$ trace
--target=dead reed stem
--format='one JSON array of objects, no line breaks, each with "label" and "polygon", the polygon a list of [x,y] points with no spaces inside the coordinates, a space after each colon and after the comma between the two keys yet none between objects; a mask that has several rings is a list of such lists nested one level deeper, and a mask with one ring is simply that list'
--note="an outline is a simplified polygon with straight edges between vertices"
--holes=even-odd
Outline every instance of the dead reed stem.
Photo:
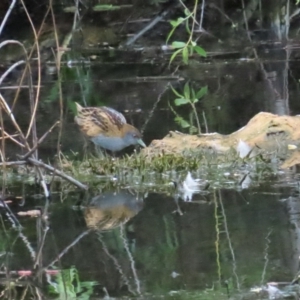
[{"label": "dead reed stem", "polygon": [[63,99],[61,81],[62,83],[61,76],[61,71],[60,73],[61,63],[62,53],[59,52],[59,48],[60,48],[57,30],[56,22],[54,13],[52,0],[49,0],[49,4],[54,30],[56,45],[57,51],[55,56],[55,60],[57,71],[58,80],[59,96],[60,116],[60,125],[57,144],[57,151],[58,157],[60,160],[61,147],[60,149],[63,126]]},{"label": "dead reed stem", "polygon": [[44,140],[48,135],[48,134],[52,132],[52,130],[61,122],[57,121],[53,126],[52,124],[52,127],[47,131],[46,132],[34,145],[32,149],[24,155],[19,157],[21,158],[19,159],[27,159],[38,147]]},{"label": "dead reed stem", "polygon": [[[36,30],[26,7],[24,0],[19,0],[26,14],[34,35],[34,44],[28,54],[24,44],[15,40],[6,40],[0,44],[0,48],[10,44],[16,44],[22,48],[26,59],[18,61],[9,67],[0,77],[0,86],[9,74],[23,63],[25,67],[11,105],[6,100],[0,92],[0,126],[1,133],[0,137],[1,143],[1,161],[0,165],[4,171],[6,167],[11,166],[28,164],[32,165],[35,169],[41,185],[44,191],[45,196],[49,197],[49,191],[45,181],[42,169],[52,172],[54,177],[56,175],[63,178],[80,188],[86,190],[87,186],[58,170],[38,160],[38,147],[52,131],[56,126],[60,125],[59,139],[58,144],[60,144],[62,127],[61,126],[63,119],[63,100],[60,73],[60,67],[61,55],[56,55],[56,62],[59,79],[59,92],[60,114],[60,120],[56,122],[46,131],[42,137],[38,139],[36,121],[37,109],[39,105],[41,85],[41,57],[39,39],[47,16],[51,10],[56,41],[57,51],[59,48],[59,43],[54,12],[52,6],[52,0],[49,0],[49,6],[38,32]],[[31,114],[28,127],[25,134],[22,130],[14,115],[13,110],[19,99],[20,91],[26,76],[28,80],[29,103]],[[27,149],[27,154],[20,156],[20,161],[7,162],[5,152],[6,140],[8,139],[17,145],[22,149]],[[11,134],[5,130],[5,125],[3,119],[3,111],[8,116],[16,131],[16,133]],[[37,79],[35,83],[33,80],[32,68],[30,62],[33,53],[37,53]],[[2,21],[1,27],[4,26]],[[31,141],[28,140],[31,136]]]}]

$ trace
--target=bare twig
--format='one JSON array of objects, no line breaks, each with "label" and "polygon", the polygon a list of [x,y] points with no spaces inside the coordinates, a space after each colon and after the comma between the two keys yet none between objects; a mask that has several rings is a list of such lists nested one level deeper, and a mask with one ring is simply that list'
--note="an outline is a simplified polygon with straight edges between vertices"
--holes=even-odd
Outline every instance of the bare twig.
[{"label": "bare twig", "polygon": [[0,36],[2,33],[2,31],[6,23],[8,18],[12,11],[16,3],[16,0],[13,0],[10,5],[10,6],[5,15],[5,16],[2,21],[0,28]]},{"label": "bare twig", "polygon": [[26,142],[27,147],[28,145],[26,139],[24,135],[15,118],[10,108],[5,100],[1,94],[0,95],[0,104],[9,116],[16,129],[19,133],[24,142]]},{"label": "bare twig", "polygon": [[[32,137],[32,143],[33,145],[37,145],[38,141],[37,140],[36,119],[36,115],[34,112],[35,101],[34,98],[34,91],[32,87],[33,85],[32,75],[31,68],[27,68],[29,69],[28,83],[29,87],[28,92],[29,90],[29,96],[30,108],[32,124],[32,131],[31,129]],[[38,152],[36,147],[34,150],[31,150],[33,155],[37,160],[38,158]],[[25,137],[28,138],[28,136]]]},{"label": "bare twig", "polygon": [[43,249],[45,245],[47,234],[49,230],[49,217],[48,219],[49,213],[49,201],[47,200],[46,199],[44,207],[42,210],[42,217],[38,219],[37,227],[38,233],[38,249],[34,265],[34,269],[35,269],[39,266],[40,267],[42,267],[43,257]]},{"label": "bare twig", "polygon": [[[21,143],[15,139],[13,138],[20,135],[18,134],[11,135],[6,132],[1,126],[0,129],[4,134],[4,138],[3,136],[4,139],[9,139],[11,140],[18,145],[23,148],[25,148],[25,145]],[[2,137],[1,138],[2,140]]]},{"label": "bare twig", "polygon": [[[30,68],[30,64],[26,64],[26,67],[23,73],[19,83],[19,87],[16,92],[13,103],[12,108],[13,108],[18,98],[20,91],[21,86],[23,85],[23,81],[25,77],[26,71],[27,73],[27,68]],[[45,14],[38,32],[37,34],[38,38],[42,32],[43,26],[48,15],[50,10],[49,6]],[[36,43],[39,41],[37,40],[36,39],[32,47],[31,48],[30,52],[27,56],[27,52],[26,54],[26,58],[28,62],[31,58],[34,52]],[[42,87],[40,83],[35,87],[37,87],[37,89],[41,87]]]},{"label": "bare twig", "polygon": [[[1,158],[2,162],[5,162],[6,158],[5,157],[5,144],[4,131],[2,131],[1,148]],[[3,175],[2,180],[2,195],[4,194],[5,190],[6,173],[5,170],[6,166],[4,164],[2,172]],[[2,110],[0,107],[0,118],[1,128],[3,128],[4,127],[3,120]]]},{"label": "bare twig", "polygon": [[27,164],[27,161],[24,161],[21,160],[17,161],[12,161],[0,163],[0,167],[1,167],[5,165],[6,166],[12,166],[23,165]]},{"label": "bare twig", "polygon": [[42,143],[49,133],[51,133],[54,128],[61,122],[57,121],[53,126],[52,124],[52,127],[47,131],[45,133],[37,142],[31,150],[24,155],[19,157],[21,158],[19,159],[26,159],[36,150],[38,146]]},{"label": "bare twig", "polygon": [[25,62],[26,61],[22,60],[20,61],[19,61],[15,63],[11,66],[4,72],[0,78],[0,85],[1,85],[6,76],[14,69],[20,65],[23,64],[25,64]]},{"label": "bare twig", "polygon": [[296,9],[290,16],[289,19],[290,21],[296,16],[300,13],[300,8]]},{"label": "bare twig", "polygon": [[83,184],[80,182],[60,171],[51,166],[44,163],[33,158],[29,157],[28,160],[31,164],[35,166],[42,167],[47,170],[53,172],[54,174],[59,176],[70,182],[80,188],[86,190],[88,189],[88,186]]},{"label": "bare twig", "polygon": [[[61,82],[61,72],[60,72],[62,53],[58,53],[57,57],[56,58],[56,63],[58,80],[59,94],[60,115],[60,128],[58,136],[57,147],[57,151],[59,159],[60,159],[60,155],[58,154],[62,151],[60,151],[60,147],[62,134],[63,114],[63,98]],[[54,30],[56,44],[57,50],[58,52],[59,46],[59,41],[57,31],[55,16],[53,9],[53,5],[52,0],[49,0],[49,5],[51,13]],[[65,40],[65,42],[67,46],[70,41],[72,36],[72,32]],[[74,19],[73,28],[75,28],[75,26],[77,18],[77,13],[79,12],[75,12]],[[77,10],[78,8],[78,0],[77,2]]]},{"label": "bare twig", "polygon": [[[6,86],[0,87],[0,90],[10,90],[23,88],[27,89],[30,87],[27,85],[19,85],[17,86]],[[35,85],[33,85],[33,88],[37,88],[37,86]],[[43,87],[42,85],[41,87]]]},{"label": "bare twig", "polygon": [[201,11],[199,26],[199,29],[197,30],[202,31],[203,29],[202,27],[203,23],[204,10],[205,4],[205,0],[202,0]]},{"label": "bare twig", "polygon": [[22,4],[24,10],[31,25],[35,40],[35,44],[37,49],[38,72],[37,87],[38,85],[37,91],[36,89],[35,101],[33,109],[32,117],[30,122],[26,136],[26,138],[28,137],[31,131],[35,117],[39,100],[40,89],[41,79],[41,58],[38,40],[38,36],[31,18],[25,5],[24,0],[20,0],[20,1]]},{"label": "bare twig", "polygon": [[49,262],[48,266],[44,269],[49,269],[52,265],[60,259],[75,245],[85,236],[89,234],[91,231],[91,229],[88,229],[80,234],[75,240],[64,249],[50,264]]},{"label": "bare twig", "polygon": [[139,32],[131,38],[125,43],[125,46],[129,46],[132,44],[143,35],[148,31],[153,28],[153,27],[167,16],[170,12],[172,8],[178,5],[177,1],[173,1],[175,2],[172,4],[161,13],[157,16],[147,25]]},{"label": "bare twig", "polygon": [[207,134],[209,132],[208,129],[207,121],[206,116],[204,111],[202,111],[203,118],[206,131]]},{"label": "bare twig", "polygon": [[156,101],[153,106],[150,112],[141,129],[141,131],[142,135],[147,125],[151,119],[155,110],[156,110],[158,104],[161,100],[161,99],[165,92],[169,89],[170,85],[170,83],[168,83],[163,90],[158,96]]},{"label": "bare twig", "polygon": [[39,167],[36,168],[37,170],[40,182],[41,185],[44,191],[44,194],[47,199],[50,195],[50,193],[47,186],[46,182],[42,173]]}]

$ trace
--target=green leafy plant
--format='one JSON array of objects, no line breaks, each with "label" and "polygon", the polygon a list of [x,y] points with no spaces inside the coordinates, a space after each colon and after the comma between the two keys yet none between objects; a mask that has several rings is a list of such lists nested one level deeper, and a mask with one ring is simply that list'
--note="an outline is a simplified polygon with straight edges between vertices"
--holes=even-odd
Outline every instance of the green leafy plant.
[{"label": "green leafy plant", "polygon": [[[177,97],[174,101],[175,106],[189,105],[192,109],[191,113],[190,114],[190,120],[188,121],[186,120],[176,112],[172,106],[170,106],[171,110],[175,115],[175,121],[183,128],[189,128],[189,132],[191,133],[195,133],[196,132],[200,134],[201,132],[201,128],[196,107],[196,105],[203,96],[207,94],[207,86],[203,87],[196,92],[195,91],[190,85],[188,81],[184,86],[182,95],[171,86],[171,88],[173,92]],[[196,120],[196,123],[197,127],[194,126],[194,120]]]},{"label": "green leafy plant", "polygon": [[120,9],[121,7],[116,5],[108,4],[97,4],[99,5],[95,5],[93,8],[94,11],[111,11]]},{"label": "green leafy plant", "polygon": [[92,9],[94,11],[112,11],[119,10],[125,8],[130,8],[133,6],[130,4],[117,5],[109,4],[99,4],[95,5]]},{"label": "green leafy plant", "polygon": [[77,269],[74,266],[69,269],[63,270],[59,272],[56,278],[55,282],[51,282],[50,289],[50,293],[58,295],[58,299],[62,300],[65,299],[79,299],[81,300],[90,299],[90,297],[93,292],[93,286],[96,285],[96,282],[90,281],[82,282],[80,281]]},{"label": "green leafy plant", "polygon": [[[196,20],[196,16],[198,4],[198,0],[195,0],[193,11],[190,11],[185,5],[184,11],[185,17],[180,17],[176,20],[171,20],[170,23],[173,26],[167,38],[167,44],[170,39],[178,27],[179,26],[184,24],[187,31],[189,35],[189,39],[186,42],[182,41],[173,41],[171,45],[173,50],[175,50],[170,59],[170,65],[177,55],[181,54],[183,62],[186,64],[188,64],[190,56],[194,54],[194,52],[198,53],[201,56],[206,57],[206,51],[202,47],[198,46],[196,41],[193,38]],[[190,24],[190,20],[192,20],[191,27]]]}]

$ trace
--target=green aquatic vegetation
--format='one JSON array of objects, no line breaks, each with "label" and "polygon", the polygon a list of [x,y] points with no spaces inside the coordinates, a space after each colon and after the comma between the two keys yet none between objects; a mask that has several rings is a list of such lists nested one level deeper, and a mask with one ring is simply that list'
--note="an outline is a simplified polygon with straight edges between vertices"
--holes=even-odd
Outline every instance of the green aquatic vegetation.
[{"label": "green aquatic vegetation", "polygon": [[94,281],[86,281],[84,282],[80,281],[77,269],[74,267],[69,268],[71,269],[62,270],[57,274],[54,282],[50,282],[49,290],[51,294],[54,294],[58,296],[57,299],[63,300],[64,299],[79,299],[81,300],[90,299],[90,297],[93,292],[93,288],[97,283]]},{"label": "green aquatic vegetation", "polygon": [[[182,153],[166,153],[163,151],[159,154],[151,154],[144,151],[130,155],[124,155],[120,157],[113,157],[109,155],[98,157],[87,155],[82,160],[76,152],[70,155],[60,155],[60,159],[57,162],[59,170],[87,185],[90,190],[100,190],[104,188],[129,187],[140,192],[158,192],[170,194],[174,194],[175,191],[172,182],[181,182],[186,176],[188,172],[192,172],[196,179],[197,178],[208,180],[210,187],[221,187],[239,189],[243,188],[247,184],[255,185],[262,181],[274,176],[274,164],[264,160],[259,156],[251,158],[240,159],[234,149],[222,155],[210,149],[205,150],[196,148],[194,149],[186,150]],[[34,167],[22,166],[16,167],[7,167],[5,174],[5,182],[9,185],[25,185],[29,187],[35,184],[35,176],[36,172]],[[51,193],[58,190],[69,191],[76,189],[70,182],[63,180],[59,177],[49,174],[44,176],[44,179],[51,188]],[[0,179],[4,179],[1,175]]]},{"label": "green aquatic vegetation", "polygon": [[62,168],[66,171],[70,171],[75,175],[87,175],[94,174],[106,176],[112,175],[125,174],[136,172],[141,174],[145,173],[154,172],[161,173],[171,171],[176,171],[174,172],[182,171],[197,170],[202,160],[202,156],[199,151],[196,155],[191,155],[191,153],[187,153],[183,155],[173,154],[165,154],[149,157],[141,153],[135,153],[132,155],[126,155],[122,157],[112,157],[108,155],[101,157],[89,156],[83,160],[73,159],[68,156],[63,156],[62,163]]},{"label": "green aquatic vegetation", "polygon": [[202,47],[198,46],[196,41],[193,36],[194,35],[196,20],[197,10],[198,4],[198,0],[195,0],[194,7],[192,11],[188,10],[190,9],[184,5],[184,13],[185,17],[180,17],[176,20],[171,20],[170,23],[172,28],[167,38],[167,43],[173,35],[176,29],[181,25],[185,25],[185,28],[189,36],[188,40],[186,42],[182,41],[173,41],[171,45],[174,50],[175,50],[170,59],[170,65],[177,56],[181,54],[183,63],[188,64],[190,56],[196,53],[201,56],[206,57],[206,51]]},{"label": "green aquatic vegetation", "polygon": [[[202,87],[197,91],[194,90],[192,86],[191,87],[188,81],[184,86],[182,94],[177,91],[171,86],[172,92],[178,97],[174,101],[175,106],[189,105],[192,110],[190,113],[190,121],[185,120],[182,116],[177,113],[171,105],[170,106],[171,111],[175,114],[175,122],[179,124],[183,128],[189,128],[189,134],[196,133],[201,134],[201,128],[199,119],[197,111],[196,105],[199,101],[202,98],[206,95],[208,91],[207,86]],[[194,119],[196,122],[196,126],[194,126]]]}]

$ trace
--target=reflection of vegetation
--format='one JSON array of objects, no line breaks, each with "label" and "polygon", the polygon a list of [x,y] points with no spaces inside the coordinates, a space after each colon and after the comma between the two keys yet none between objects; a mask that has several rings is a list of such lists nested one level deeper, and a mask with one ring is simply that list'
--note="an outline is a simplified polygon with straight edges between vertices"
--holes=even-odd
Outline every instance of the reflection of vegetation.
[{"label": "reflection of vegetation", "polygon": [[171,154],[166,154],[160,157],[154,157],[148,160],[143,154],[139,154],[112,159],[108,156],[101,158],[95,158],[83,160],[84,161],[72,160],[66,156],[63,162],[63,166],[66,171],[69,170],[73,174],[81,178],[86,175],[98,174],[99,175],[109,175],[113,174],[121,178],[124,174],[131,175],[137,174],[140,176],[145,176],[152,175],[148,172],[157,172],[159,173],[171,171],[182,171],[197,170],[202,162],[203,164],[203,157],[199,151],[195,156],[188,154],[179,156]]},{"label": "reflection of vegetation", "polygon": [[156,241],[155,246],[151,247],[138,248],[136,253],[137,261],[145,265],[145,270],[147,270],[147,290],[150,290],[154,293],[162,293],[164,294],[175,288],[176,282],[172,276],[172,273],[178,271],[178,255],[179,243],[174,221],[172,217],[164,216],[163,219],[163,223],[159,222],[158,226],[153,227],[147,234],[154,234],[153,230],[155,231]]},{"label": "reflection of vegetation", "polygon": [[170,296],[163,299],[183,300],[197,299],[214,300],[216,299],[221,300],[227,300],[229,299],[228,295],[224,289],[219,289],[214,287],[210,289],[208,288],[204,290],[198,291],[185,291],[187,290],[171,291],[169,294]]},{"label": "reflection of vegetation", "polygon": [[51,283],[50,288],[50,292],[59,296],[57,299],[79,299],[83,300],[86,299],[90,299],[90,297],[93,292],[93,287],[97,282],[91,281],[81,282],[79,278],[77,269],[74,266],[69,269],[60,271],[56,277],[56,281]]},{"label": "reflection of vegetation", "polygon": [[[241,184],[241,179],[245,173],[245,160],[238,159],[235,148],[223,155],[195,148],[195,149],[183,152],[180,156],[176,154],[166,154],[159,156],[148,157],[143,153],[136,154],[129,156],[117,157],[113,159],[109,156],[101,158],[92,157],[79,161],[78,159],[65,156],[62,162],[62,167],[64,171],[69,173],[81,180],[88,181],[90,186],[97,183],[102,182],[105,178],[107,179],[111,176],[117,176],[119,185],[123,183],[137,185],[149,183],[157,183],[162,192],[170,189],[170,180],[178,179],[180,176],[185,177],[188,171],[198,171],[201,167],[201,172],[202,176],[209,177],[218,187],[221,183],[224,187],[228,186],[232,188],[233,183],[236,188],[240,188]],[[250,165],[251,173],[251,179],[253,184],[274,175],[272,169],[268,162],[264,161],[259,157],[257,157],[254,166]],[[228,172],[232,173],[233,168],[235,173],[234,182],[228,180],[224,173]],[[101,175],[100,177],[94,175]]]},{"label": "reflection of vegetation", "polygon": [[[199,135],[201,133],[201,129],[197,111],[195,104],[205,95],[207,94],[207,86],[203,87],[199,90],[196,93],[192,87],[191,88],[188,82],[187,82],[184,87],[183,94],[181,94],[172,87],[171,87],[173,92],[178,98],[174,100],[174,105],[179,106],[187,104],[191,106],[192,110],[190,114],[190,122],[187,121],[181,116],[171,107],[170,107],[174,114],[176,115],[175,120],[182,128],[189,128],[190,133],[195,133],[196,131]],[[196,128],[193,124],[194,122],[194,118],[196,121],[197,126]]]}]

